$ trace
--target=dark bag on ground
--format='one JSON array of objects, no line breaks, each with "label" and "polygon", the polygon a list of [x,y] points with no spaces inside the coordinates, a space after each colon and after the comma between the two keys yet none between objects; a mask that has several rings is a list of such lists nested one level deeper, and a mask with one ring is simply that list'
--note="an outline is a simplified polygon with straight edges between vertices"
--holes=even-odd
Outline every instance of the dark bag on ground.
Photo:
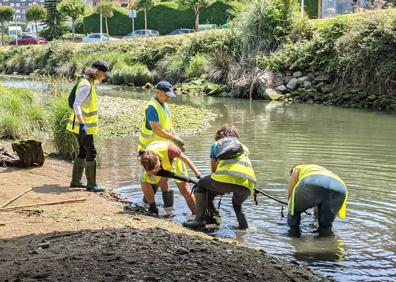
[{"label": "dark bag on ground", "polygon": [[215,154],[216,159],[219,159],[224,160],[237,158],[239,156],[244,152],[243,147],[238,138],[232,137],[225,137],[227,138],[223,138],[218,141],[217,140],[216,155]]},{"label": "dark bag on ground", "polygon": [[26,141],[21,141],[18,143],[12,143],[12,148],[14,152],[16,152],[24,166],[27,167],[33,166],[35,164],[39,165],[43,165],[45,160],[41,142],[40,142],[33,140],[28,140]]}]

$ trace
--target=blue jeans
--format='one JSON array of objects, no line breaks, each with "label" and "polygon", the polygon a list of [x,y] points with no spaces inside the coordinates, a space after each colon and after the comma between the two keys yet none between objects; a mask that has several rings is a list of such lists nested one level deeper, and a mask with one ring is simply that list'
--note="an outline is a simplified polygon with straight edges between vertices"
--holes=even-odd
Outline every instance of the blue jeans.
[{"label": "blue jeans", "polygon": [[341,182],[331,177],[320,175],[312,175],[314,176],[309,176],[303,179],[295,189],[294,208],[294,215],[292,216],[288,213],[288,224],[290,228],[300,228],[301,213],[310,208],[317,206],[318,208],[318,214],[319,228],[324,228],[331,227],[334,220],[343,203],[346,196],[346,189]]}]

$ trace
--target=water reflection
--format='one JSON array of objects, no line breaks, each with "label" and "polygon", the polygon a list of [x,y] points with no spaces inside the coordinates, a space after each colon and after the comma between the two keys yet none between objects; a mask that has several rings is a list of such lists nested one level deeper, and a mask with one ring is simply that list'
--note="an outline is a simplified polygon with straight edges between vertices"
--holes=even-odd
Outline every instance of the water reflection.
[{"label": "water reflection", "polygon": [[304,261],[312,263],[319,263],[324,261],[333,262],[343,262],[346,255],[346,251],[343,239],[335,237],[329,238],[318,238],[315,236],[309,237],[305,236],[302,238],[294,238],[289,243],[295,248],[294,255],[295,258],[300,261]]}]

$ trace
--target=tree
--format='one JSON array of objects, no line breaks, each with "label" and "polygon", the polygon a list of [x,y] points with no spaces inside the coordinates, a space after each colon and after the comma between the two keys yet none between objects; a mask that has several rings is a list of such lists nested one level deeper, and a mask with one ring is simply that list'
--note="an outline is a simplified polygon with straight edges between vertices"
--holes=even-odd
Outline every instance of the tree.
[{"label": "tree", "polygon": [[193,10],[195,19],[195,23],[194,27],[195,31],[199,31],[199,19],[200,9],[208,6],[214,2],[213,0],[179,0],[181,4],[186,6]]},{"label": "tree", "polygon": [[72,40],[74,40],[75,30],[75,23],[78,18],[79,17],[83,15],[87,9],[87,5],[81,0],[62,0],[57,7],[58,11],[60,12],[64,15],[70,17],[72,21]]},{"label": "tree", "polygon": [[26,11],[26,19],[29,21],[34,21],[36,34],[37,39],[38,39],[38,35],[37,22],[38,21],[44,20],[46,18],[47,12],[43,6],[38,4],[34,4],[34,5],[29,6]]},{"label": "tree", "polygon": [[2,45],[4,45],[4,23],[12,20],[13,16],[15,13],[15,9],[11,7],[5,6],[1,6],[0,9],[0,18],[1,26],[2,38],[1,36]]},{"label": "tree", "polygon": [[107,19],[112,17],[113,15],[113,7],[114,7],[113,3],[108,1],[103,1],[105,2],[100,2],[96,7],[96,13],[101,14],[102,14],[103,17],[105,17],[106,33],[109,34],[108,28],[108,24]]},{"label": "tree", "polygon": [[145,30],[147,30],[147,25],[148,27],[147,20],[147,14],[148,10],[150,10],[156,3],[156,1],[154,0],[135,0],[133,6],[137,7],[136,8],[136,9],[140,9],[144,10],[144,14]]},{"label": "tree", "polygon": [[47,11],[47,16],[45,20],[45,23],[47,27],[42,33],[45,38],[49,40],[57,39],[67,32],[67,28],[65,26],[65,16],[57,10],[56,6],[60,4],[60,0],[45,0],[45,7]]}]

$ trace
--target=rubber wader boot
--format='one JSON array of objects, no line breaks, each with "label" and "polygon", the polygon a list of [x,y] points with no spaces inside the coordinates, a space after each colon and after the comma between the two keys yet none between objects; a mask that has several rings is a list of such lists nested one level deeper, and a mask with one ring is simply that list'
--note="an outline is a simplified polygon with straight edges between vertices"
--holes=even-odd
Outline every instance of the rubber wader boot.
[{"label": "rubber wader boot", "polygon": [[86,188],[86,186],[81,182],[83,173],[84,171],[85,163],[85,159],[77,158],[74,161],[72,173],[72,179],[70,185],[70,187],[79,187]]},{"label": "rubber wader boot", "polygon": [[155,202],[149,205],[149,213],[152,214],[158,215],[159,213],[158,209]]},{"label": "rubber wader boot", "polygon": [[170,190],[166,192],[162,192],[162,196],[164,205],[164,208],[173,207],[174,201],[174,194],[173,190]]},{"label": "rubber wader boot", "polygon": [[245,216],[244,213],[237,213],[236,215],[239,226],[239,229],[246,229],[248,228],[248,224]]},{"label": "rubber wader boot", "polygon": [[[154,195],[154,197],[157,192],[159,188],[159,186],[154,184],[151,185],[153,190]],[[148,204],[146,199],[144,195],[143,196],[143,203]]]},{"label": "rubber wader boot", "polygon": [[102,188],[98,187],[97,183],[96,182],[96,161],[86,161],[86,169],[87,185],[86,187],[88,191],[93,192],[102,192],[105,190]]},{"label": "rubber wader boot", "polygon": [[319,233],[319,237],[327,237],[334,236],[334,232],[333,234],[332,229],[331,227],[327,227],[323,228],[319,227],[318,231]]},{"label": "rubber wader boot", "polygon": [[195,219],[191,221],[187,221],[183,223],[183,226],[188,228],[195,229],[199,229],[205,227],[205,220],[204,222],[207,202],[207,197],[206,193],[195,193],[196,205],[196,215]]},{"label": "rubber wader boot", "polygon": [[301,232],[299,228],[300,227],[292,227],[288,230],[288,234],[289,236],[299,238],[301,236]]}]

